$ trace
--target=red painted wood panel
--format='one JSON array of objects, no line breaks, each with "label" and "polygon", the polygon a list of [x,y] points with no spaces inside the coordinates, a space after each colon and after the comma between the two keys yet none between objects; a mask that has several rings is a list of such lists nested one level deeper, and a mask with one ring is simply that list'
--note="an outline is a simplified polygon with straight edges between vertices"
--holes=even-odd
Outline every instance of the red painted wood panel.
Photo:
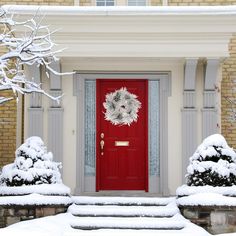
[{"label": "red painted wood panel", "polygon": [[[103,80],[99,79],[97,82],[97,137],[96,135],[97,145],[96,151],[97,159],[97,191],[102,190],[144,190],[148,191],[148,131],[148,97],[147,95],[148,91],[147,80],[119,80],[115,79],[111,80]],[[130,126],[126,125],[113,125],[110,121],[106,121],[104,117],[105,109],[103,105],[106,94],[113,92],[123,87],[126,87],[129,92],[138,96],[138,99],[141,103],[141,108],[139,109],[137,122],[133,122]],[[129,141],[129,146],[123,147],[115,146],[115,141]],[[103,155],[101,155],[102,150],[100,145],[101,137],[101,133],[105,133],[103,139],[105,143],[103,153]]]}]

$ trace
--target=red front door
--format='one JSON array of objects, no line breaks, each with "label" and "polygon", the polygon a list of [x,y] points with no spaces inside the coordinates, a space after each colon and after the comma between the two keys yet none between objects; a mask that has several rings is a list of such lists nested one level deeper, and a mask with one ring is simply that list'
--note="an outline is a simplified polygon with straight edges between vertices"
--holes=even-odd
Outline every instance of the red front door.
[{"label": "red front door", "polygon": [[97,142],[96,154],[97,156],[97,191],[102,190],[143,190],[148,191],[148,140],[147,136],[148,124],[148,109],[147,92],[148,94],[147,80],[119,80],[115,79],[111,80],[103,80],[99,79],[97,82],[97,134],[96,138]]}]

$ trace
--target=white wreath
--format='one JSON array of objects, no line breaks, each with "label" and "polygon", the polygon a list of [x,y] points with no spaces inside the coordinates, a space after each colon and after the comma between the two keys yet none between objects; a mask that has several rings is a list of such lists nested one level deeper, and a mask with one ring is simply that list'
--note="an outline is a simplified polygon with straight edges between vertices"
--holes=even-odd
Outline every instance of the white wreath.
[{"label": "white wreath", "polygon": [[105,120],[110,121],[112,124],[117,125],[126,125],[131,126],[129,125],[133,122],[137,122],[138,115],[138,111],[141,107],[141,103],[138,100],[136,95],[131,93],[126,90],[128,89],[124,87],[117,90],[106,95],[105,101],[103,105],[106,110],[105,115]]}]

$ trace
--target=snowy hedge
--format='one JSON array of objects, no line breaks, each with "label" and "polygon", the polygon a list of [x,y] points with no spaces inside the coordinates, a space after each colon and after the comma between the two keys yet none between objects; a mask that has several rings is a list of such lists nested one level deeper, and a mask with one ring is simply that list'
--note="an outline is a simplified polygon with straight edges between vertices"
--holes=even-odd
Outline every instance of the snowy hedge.
[{"label": "snowy hedge", "polygon": [[202,144],[198,147],[196,151],[190,159],[190,163],[187,169],[187,185],[192,186],[202,186],[206,185],[215,186],[231,186],[236,184],[236,154],[233,149],[228,146],[226,141],[222,135],[218,134],[214,134],[205,139]]},{"label": "snowy hedge", "polygon": [[61,176],[59,170],[62,164],[53,162],[53,156],[51,152],[47,152],[47,149],[40,137],[30,137],[17,149],[15,154],[16,156],[14,163],[4,166],[0,175],[0,184],[4,186],[18,186],[27,185],[50,184],[58,184],[62,183]]}]

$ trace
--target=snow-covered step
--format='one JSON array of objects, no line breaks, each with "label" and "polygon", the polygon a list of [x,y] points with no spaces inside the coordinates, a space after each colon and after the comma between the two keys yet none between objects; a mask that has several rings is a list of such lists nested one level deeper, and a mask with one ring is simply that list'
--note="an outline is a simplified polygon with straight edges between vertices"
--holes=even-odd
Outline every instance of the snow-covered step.
[{"label": "snow-covered step", "polygon": [[171,207],[165,206],[132,206],[106,205],[100,206],[102,205],[74,205],[74,204],[70,206],[68,210],[72,215],[77,216],[84,216],[89,217],[87,216],[93,217],[97,216],[102,217],[107,217],[111,216],[114,217],[171,217],[175,215],[175,214],[179,212],[178,208],[175,206]]},{"label": "snow-covered step", "polygon": [[183,221],[179,221],[174,219],[165,218],[161,218],[157,220],[156,218],[136,217],[135,218],[101,217],[75,217],[75,219],[71,222],[71,226],[76,229],[85,230],[109,229],[134,229],[163,230],[179,230],[184,228],[186,223]]},{"label": "snow-covered step", "polygon": [[127,206],[140,206],[138,205],[147,206],[164,206],[168,204],[174,200],[176,198],[170,198],[172,197],[167,198],[145,197],[96,197],[80,196],[76,196],[74,197],[73,198],[73,202],[78,205],[116,205]]}]

